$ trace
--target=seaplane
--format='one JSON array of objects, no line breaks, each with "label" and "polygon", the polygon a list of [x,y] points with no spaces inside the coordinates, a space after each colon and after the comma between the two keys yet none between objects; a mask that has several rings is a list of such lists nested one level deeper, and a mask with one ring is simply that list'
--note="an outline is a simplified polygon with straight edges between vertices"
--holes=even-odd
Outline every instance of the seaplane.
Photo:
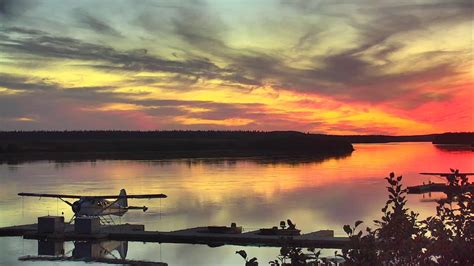
[{"label": "seaplane", "polygon": [[[435,176],[441,179],[446,179],[447,183],[435,183],[430,180],[426,185],[424,181],[422,185],[414,186],[408,186],[408,194],[423,194],[423,198],[422,202],[428,202],[432,201],[437,202],[441,200],[453,200],[455,195],[451,195],[452,193],[452,189],[460,189],[458,188],[452,188],[449,184],[461,179],[466,178],[469,176],[474,176],[474,173],[462,173],[457,170],[451,169],[451,172],[446,173],[440,172],[423,172],[419,174],[422,175]],[[445,193],[448,197],[446,198],[432,199],[424,199],[425,192],[426,194],[427,192],[430,198],[432,192],[438,192]],[[465,189],[469,192],[474,193],[474,183],[468,183]]]},{"label": "seaplane", "polygon": [[[145,206],[128,206],[128,199],[146,199],[167,198],[166,194],[149,194],[127,195],[125,189],[121,189],[119,195],[111,195],[89,196],[80,195],[58,194],[30,193],[18,193],[18,196],[27,197],[52,198],[57,198],[70,206],[74,214],[70,221],[73,221],[75,217],[99,217],[103,223],[113,223],[112,215],[122,217],[128,210],[141,210],[145,213],[149,208]],[[77,199],[72,203],[66,199]]]},{"label": "seaplane", "polygon": [[17,258],[21,261],[38,262],[75,262],[98,263],[107,264],[138,265],[168,266],[168,263],[139,260],[131,260],[126,258],[128,250],[128,241],[75,241],[73,249],[65,253],[64,246],[64,242],[54,241],[48,241],[38,240],[38,255],[28,255]]}]

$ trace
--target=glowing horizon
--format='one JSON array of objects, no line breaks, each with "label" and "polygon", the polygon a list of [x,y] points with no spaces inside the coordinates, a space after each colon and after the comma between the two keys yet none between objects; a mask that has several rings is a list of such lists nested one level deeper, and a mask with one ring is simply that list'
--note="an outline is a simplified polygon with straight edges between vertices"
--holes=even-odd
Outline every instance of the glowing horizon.
[{"label": "glowing horizon", "polygon": [[473,4],[469,1],[400,1],[388,3],[366,0],[350,3],[342,1],[125,1],[45,1],[7,0],[0,7],[0,130],[57,130],[110,129],[143,130],[200,129],[247,130],[289,130],[334,134],[381,134],[404,135],[437,133],[451,131],[474,131],[474,77],[472,35],[474,31],[472,22]]}]

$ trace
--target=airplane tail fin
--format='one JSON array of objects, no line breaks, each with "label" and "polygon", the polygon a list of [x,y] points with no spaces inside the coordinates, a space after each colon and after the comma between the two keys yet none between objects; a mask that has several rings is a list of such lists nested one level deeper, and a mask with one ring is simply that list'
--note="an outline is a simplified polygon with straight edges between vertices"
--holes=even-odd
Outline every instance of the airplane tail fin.
[{"label": "airplane tail fin", "polygon": [[[128,207],[128,202],[126,197],[122,197],[124,198],[119,198],[117,202],[121,207]],[[126,196],[126,192],[125,189],[121,189],[119,195],[120,196]]]}]

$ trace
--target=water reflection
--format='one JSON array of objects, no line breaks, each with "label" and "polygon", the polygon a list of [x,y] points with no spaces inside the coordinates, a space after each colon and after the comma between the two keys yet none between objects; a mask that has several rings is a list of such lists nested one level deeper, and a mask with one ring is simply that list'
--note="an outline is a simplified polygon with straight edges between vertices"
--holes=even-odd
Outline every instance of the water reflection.
[{"label": "water reflection", "polygon": [[470,145],[448,145],[438,144],[434,146],[440,150],[445,151],[456,152],[454,151],[463,152],[470,152],[474,151],[474,144]]},{"label": "water reflection", "polygon": [[38,240],[38,252],[37,256],[31,255],[21,256],[18,261],[82,261],[90,263],[93,262],[111,264],[143,265],[157,265],[161,266],[168,265],[165,263],[140,260],[134,260],[126,259],[128,248],[128,241],[77,241],[73,242],[74,246],[72,250],[65,252],[65,241],[46,241]]},{"label": "water reflection", "polygon": [[[164,165],[177,162],[182,162],[187,164],[190,166],[203,163],[206,164],[235,164],[239,161],[245,160],[248,161],[252,161],[258,164],[291,164],[296,165],[308,163],[318,163],[333,159],[342,159],[351,156],[352,151],[344,154],[332,155],[312,155],[304,154],[300,155],[296,154],[288,155],[262,155],[245,157],[245,156],[228,157],[192,158],[163,159],[135,160],[129,160],[113,159],[108,161],[132,161],[153,164]],[[0,158],[0,165],[16,166],[17,165],[42,162],[54,163],[55,167],[60,168],[66,167],[72,164],[83,163],[88,163],[92,166],[99,162],[107,161],[109,160],[98,159],[63,159],[65,160],[59,158],[55,159],[42,160],[36,158],[31,160],[22,158],[8,159],[4,159]]]},{"label": "water reflection", "polygon": [[[24,204],[16,194],[22,191],[95,195],[114,193],[124,187],[131,194],[165,193],[169,198],[160,201],[136,200],[133,204],[149,206],[147,213],[138,212],[129,213],[122,218],[122,222],[145,224],[146,230],[174,230],[190,227],[236,223],[244,226],[244,231],[272,226],[277,221],[289,218],[295,222],[303,233],[325,229],[333,229],[336,236],[345,236],[341,226],[363,219],[370,226],[372,220],[379,218],[387,197],[384,177],[392,171],[404,176],[404,186],[416,185],[429,181],[430,177],[419,176],[418,172],[446,172],[453,167],[471,173],[474,169],[474,153],[470,151],[452,151],[440,149],[429,143],[388,143],[384,144],[355,144],[355,150],[350,157],[298,164],[258,162],[254,160],[181,160],[153,161],[107,161],[68,163],[59,164],[46,162],[38,162],[15,165],[14,170],[5,165],[0,165],[0,216],[0,226],[31,223],[39,216],[64,212],[67,217],[73,216],[69,207],[50,199],[24,199]],[[241,265],[240,257],[235,258],[235,248],[209,251],[201,247],[185,245],[181,246],[176,245],[172,247],[179,255],[170,257],[166,261],[175,265],[197,264],[208,265],[209,261],[201,257],[203,253],[227,264]],[[422,195],[408,195],[408,207],[421,213],[421,218],[434,214],[436,203],[421,203]],[[154,249],[147,245],[144,249],[143,259],[154,254]],[[256,249],[252,255],[261,259],[266,253],[265,249]],[[271,257],[276,258],[273,249]]]},{"label": "water reflection", "polygon": [[65,255],[64,246],[64,241],[38,241],[38,256],[63,256]]}]

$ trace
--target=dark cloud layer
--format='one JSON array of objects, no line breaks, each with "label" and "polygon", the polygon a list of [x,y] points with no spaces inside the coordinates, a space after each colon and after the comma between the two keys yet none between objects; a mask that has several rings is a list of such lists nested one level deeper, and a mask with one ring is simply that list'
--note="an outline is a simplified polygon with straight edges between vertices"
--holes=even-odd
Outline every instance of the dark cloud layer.
[{"label": "dark cloud layer", "polygon": [[[432,82],[447,77],[454,77],[460,74],[458,58],[464,56],[467,51],[460,51],[441,64],[432,62],[430,68],[407,70],[401,73],[390,73],[389,69],[397,66],[399,62],[390,60],[391,55],[406,47],[400,43],[389,40],[401,34],[408,34],[428,29],[430,25],[455,21],[466,21],[473,10],[467,1],[437,2],[418,4],[407,3],[391,4],[379,4],[368,1],[358,4],[341,1],[293,1],[282,3],[296,8],[300,11],[311,11],[327,15],[334,15],[334,9],[341,8],[340,17],[345,10],[348,24],[359,34],[355,47],[321,56],[314,56],[315,67],[296,68],[286,62],[284,57],[270,51],[264,52],[247,50],[237,50],[229,47],[224,40],[223,34],[227,26],[214,14],[210,15],[199,9],[181,11],[181,16],[175,19],[175,33],[196,49],[227,60],[231,71],[238,74],[234,80],[243,84],[258,85],[268,84],[276,88],[321,94],[347,101],[348,100],[377,103],[397,100],[408,92],[418,93],[413,102],[402,104],[407,107],[434,100],[421,92],[415,83]],[[308,49],[308,42],[317,43],[321,29],[311,25],[310,29],[296,41],[294,49]],[[432,58],[424,58],[422,62],[429,62],[444,50],[431,52]],[[350,14],[362,13],[368,20],[360,21]],[[447,98],[451,91],[438,91],[441,97]],[[382,65],[376,60],[385,62]]]},{"label": "dark cloud layer", "polygon": [[[42,31],[19,28],[0,28],[0,46],[9,51],[15,53],[30,54],[28,55],[57,59],[71,59],[95,62],[92,66],[101,69],[133,71],[137,72],[144,71],[174,73],[198,78],[226,80],[232,82],[254,85],[255,81],[246,78],[241,76],[237,73],[230,72],[230,70],[219,67],[208,59],[204,58],[193,58],[181,61],[166,59],[151,55],[149,55],[147,49],[139,49],[128,51],[119,51],[109,46],[89,43],[81,41],[77,39],[53,36]],[[21,34],[21,37],[13,37],[8,34],[13,33]]]},{"label": "dark cloud layer", "polygon": [[122,37],[122,36],[119,31],[118,31],[103,21],[81,9],[77,9],[76,12],[76,17],[79,23],[88,28],[100,34],[104,34],[111,35],[117,37]]},{"label": "dark cloud layer", "polygon": [[0,19],[11,19],[25,12],[32,4],[26,0],[0,0]]},{"label": "dark cloud layer", "polygon": [[[430,74],[442,69],[435,74],[439,76],[455,76],[458,72],[456,62],[446,62],[441,65],[434,65],[430,68],[396,74],[387,74],[387,69],[397,64],[389,59],[389,55],[403,48],[401,44],[388,42],[388,39],[399,34],[418,30],[437,20],[433,15],[418,16],[414,14],[392,11],[372,16],[368,22],[362,23],[352,19],[351,24],[359,33],[359,41],[356,47],[323,56],[314,56],[315,68],[296,68],[288,64],[283,57],[269,51],[265,52],[230,48],[224,41],[225,24],[215,14],[211,13],[204,7],[184,7],[176,8],[177,16],[171,21],[176,35],[197,51],[208,53],[220,61],[226,62],[227,66],[219,66],[209,58],[201,57],[191,57],[180,60],[174,60],[151,55],[145,48],[129,51],[121,51],[105,45],[86,42],[77,39],[55,36],[36,30],[20,28],[3,28],[0,46],[12,52],[59,59],[74,59],[92,62],[94,67],[105,70],[144,71],[173,73],[190,80],[205,79],[216,79],[235,84],[258,86],[265,84],[281,89],[301,91],[326,95],[345,100],[351,99],[357,101],[382,102],[395,99],[414,87],[411,81],[421,78],[430,78]],[[117,31],[84,11],[80,11],[76,15],[79,20],[96,31],[117,36]],[[296,43],[296,47],[304,47],[308,40],[317,41],[315,37],[319,31],[306,32]],[[371,56],[386,63],[382,65],[366,58],[367,53],[376,47],[381,48]],[[421,94],[414,98],[419,102],[433,100]],[[422,9],[423,5],[413,6],[414,10]],[[437,8],[446,7],[438,3]],[[406,6],[394,7],[400,9]],[[460,11],[453,7],[456,13]],[[15,33],[21,36],[11,36]]]},{"label": "dark cloud layer", "polygon": [[[22,0],[0,0],[0,49],[8,60],[4,64],[27,69],[33,65],[38,68],[55,62],[69,62],[100,71],[124,74],[124,81],[97,87],[73,88],[31,76],[17,76],[10,74],[0,74],[0,87],[23,92],[18,94],[0,96],[0,100],[6,104],[0,110],[9,108],[10,118],[35,113],[26,102],[34,95],[37,102],[44,101],[44,106],[35,106],[40,110],[46,109],[48,97],[62,106],[61,100],[69,101],[78,108],[111,103],[133,104],[142,106],[141,114],[172,119],[173,115],[213,121],[237,117],[254,121],[248,126],[271,125],[291,125],[293,118],[267,110],[264,104],[224,104],[202,101],[165,101],[161,100],[139,101],[113,91],[121,86],[138,86],[188,92],[198,86],[216,90],[232,88],[243,94],[259,87],[267,86],[274,89],[327,97],[340,102],[390,106],[395,108],[412,110],[426,103],[448,100],[454,93],[449,86],[438,86],[439,81],[456,80],[467,72],[462,68],[472,61],[472,50],[448,49],[442,45],[432,47],[431,51],[414,52],[405,56],[400,56],[412,45],[436,28],[448,31],[452,27],[472,20],[473,8],[472,1],[413,1],[383,2],[370,0],[352,1],[276,1],[261,13],[253,25],[241,25],[249,22],[243,18],[233,17],[234,21],[228,19],[232,12],[243,12],[229,5],[226,9],[210,1],[199,1],[167,3],[149,1],[143,2],[122,2],[106,10],[98,5],[79,4],[73,7],[57,3],[55,12],[64,12],[64,26],[46,27],[54,20],[44,16],[44,7],[50,3]],[[265,36],[253,36],[256,42],[271,36],[277,43],[280,39],[288,44],[285,49],[278,45],[265,47],[234,45],[234,30],[239,27],[241,33],[245,26],[266,29]],[[328,36],[335,37],[333,30],[338,27],[346,29],[335,34],[345,45],[326,48]],[[322,123],[304,121],[300,126],[305,129]],[[119,15],[125,27],[119,28],[117,10],[127,10]],[[189,107],[204,108],[208,111],[190,113]],[[276,36],[279,32],[299,32],[293,35]],[[31,10],[38,5],[42,11],[35,16]],[[269,10],[274,10],[275,14],[265,14]],[[314,50],[325,49],[323,54]],[[144,72],[153,72],[145,77]],[[80,27],[79,34],[73,34]],[[37,20],[39,25],[30,23]],[[264,116],[271,115],[273,120]]]},{"label": "dark cloud layer", "polygon": [[[145,100],[135,99],[128,96],[137,96],[136,92],[132,94],[114,92],[114,87],[105,86],[95,87],[64,87],[59,84],[29,77],[0,73],[0,87],[17,91],[18,93],[0,96],[0,110],[2,114],[0,121],[0,126],[11,128],[34,129],[36,125],[17,121],[18,118],[25,117],[34,119],[51,129],[92,128],[112,129],[117,127],[125,129],[132,123],[130,116],[119,110],[100,110],[100,108],[109,104],[128,104],[139,106],[136,119],[147,115],[166,124],[169,128],[184,129],[201,128],[207,125],[185,125],[179,126],[174,119],[178,116],[187,116],[200,119],[218,120],[236,117],[236,113],[241,118],[256,118],[255,113],[262,111],[263,105],[257,104],[222,103],[209,101],[164,100],[156,99]],[[201,108],[204,112],[193,112],[197,108]],[[56,121],[61,121],[61,126],[57,125]],[[103,118],[107,123],[100,123]],[[116,113],[122,113],[122,116],[117,116]],[[135,125],[139,127],[144,125]]]}]

